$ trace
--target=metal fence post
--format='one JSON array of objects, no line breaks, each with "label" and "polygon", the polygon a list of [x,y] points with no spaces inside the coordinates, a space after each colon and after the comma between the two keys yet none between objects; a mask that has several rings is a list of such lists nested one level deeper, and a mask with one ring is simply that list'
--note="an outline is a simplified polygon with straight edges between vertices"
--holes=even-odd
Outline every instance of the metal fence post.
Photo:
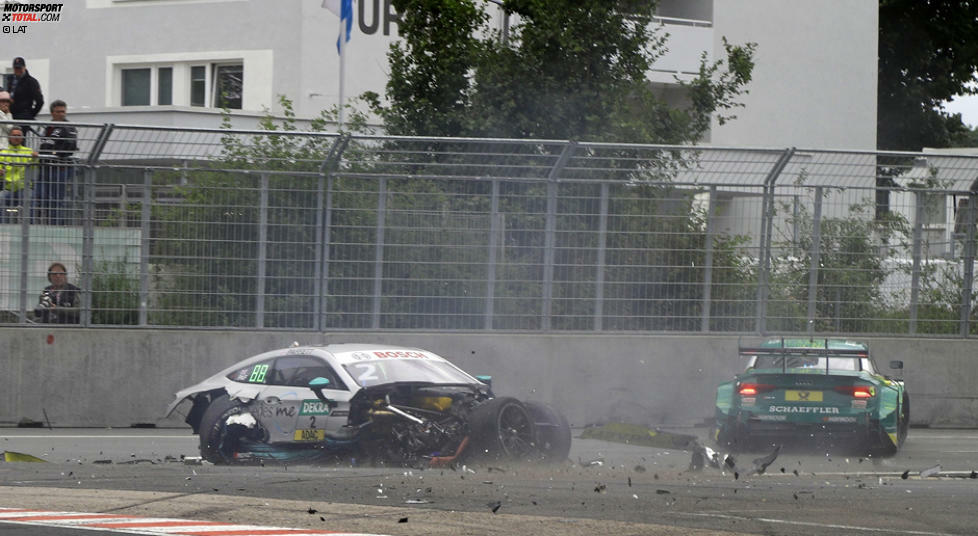
[{"label": "metal fence post", "polygon": [[484,319],[484,329],[489,330],[493,329],[494,309],[494,297],[496,277],[499,224],[499,192],[500,188],[499,181],[494,179],[491,183],[491,195],[489,223],[487,279]]},{"label": "metal fence post", "polygon": [[759,269],[755,328],[758,333],[764,333],[766,329],[767,310],[769,289],[769,278],[773,220],[775,215],[775,202],[774,198],[776,181],[793,156],[795,151],[794,146],[784,151],[772,168],[764,182],[764,190],[762,204],[761,234],[759,248]]},{"label": "metal fence post", "polygon": [[266,278],[267,244],[269,180],[268,173],[261,173],[260,185],[258,248],[256,298],[256,327],[263,328],[265,324],[264,318],[265,308]]},{"label": "metal fence post", "polygon": [[711,307],[712,309],[712,280],[715,226],[715,220],[717,188],[715,185],[710,187],[707,214],[705,245],[704,273],[703,290],[703,299],[701,315],[701,331],[706,332],[710,332]]},{"label": "metal fence post", "polygon": [[609,199],[609,192],[610,188],[607,182],[601,182],[599,214],[599,226],[598,245],[595,281],[595,298],[594,331],[603,331],[604,299],[605,271],[607,243],[607,230]]},{"label": "metal fence post", "polygon": [[30,225],[32,217],[31,207],[33,198],[32,184],[36,182],[40,172],[38,166],[25,166],[24,172],[25,176],[21,195],[20,210],[18,211],[21,227],[20,291],[19,300],[19,323],[27,323],[28,281],[30,242]]},{"label": "metal fence post", "polygon": [[908,332],[915,335],[917,328],[917,322],[919,295],[920,278],[922,249],[922,227],[924,216],[924,193],[918,190],[914,192],[915,212],[913,233],[912,256],[912,263],[911,296],[909,326]]},{"label": "metal fence post", "polygon": [[82,304],[80,318],[80,324],[84,327],[91,325],[92,316],[93,296],[94,244],[96,167],[90,166],[86,169],[83,190],[82,254],[81,281],[81,294]]},{"label": "metal fence post", "polygon": [[324,242],[324,228],[326,224],[326,205],[325,201],[327,177],[321,173],[317,178],[315,237],[314,257],[319,261],[315,263],[314,269],[313,308],[313,318],[312,327],[318,331],[322,331],[324,325],[322,316],[323,306],[323,291],[325,264],[325,260],[329,255],[323,251],[327,248]]},{"label": "metal fence post", "polygon": [[[319,215],[316,234],[317,246],[317,257],[320,261],[317,266],[315,290],[315,301],[316,327],[318,331],[323,331],[326,327],[325,315],[328,311],[328,290],[332,218],[334,179],[334,174],[351,139],[351,134],[344,134],[337,138],[332,145],[329,152],[320,167],[320,172],[317,208]],[[323,177],[325,177],[325,201],[323,197]]]},{"label": "metal fence post", "polygon": [[823,186],[817,186],[815,189],[812,242],[810,256],[810,267],[808,291],[808,301],[807,320],[808,332],[811,337],[814,333],[817,299],[817,286],[820,264],[820,250],[821,230],[820,225],[822,214]]},{"label": "metal fence post", "polygon": [[970,334],[970,322],[974,272],[975,253],[976,215],[976,202],[978,202],[978,193],[972,191],[969,197],[966,218],[967,225],[966,240],[963,250],[963,281],[962,298],[960,312],[960,336],[967,338]]},{"label": "metal fence post", "polygon": [[549,173],[547,181],[547,201],[545,219],[545,234],[544,255],[541,324],[541,330],[551,330],[552,320],[553,279],[556,242],[556,222],[558,187],[557,181],[560,173],[573,153],[576,147],[576,142],[572,141],[565,146]]},{"label": "metal fence post", "polygon": [[384,238],[385,230],[385,224],[387,189],[387,178],[379,178],[377,210],[376,234],[373,299],[372,316],[372,328],[377,329],[381,328],[381,315],[383,280]]},{"label": "metal fence post", "polygon": [[151,233],[151,222],[152,180],[153,172],[147,168],[144,173],[141,215],[141,231],[139,277],[140,283],[138,325],[145,327],[148,323],[149,279],[149,265]]}]

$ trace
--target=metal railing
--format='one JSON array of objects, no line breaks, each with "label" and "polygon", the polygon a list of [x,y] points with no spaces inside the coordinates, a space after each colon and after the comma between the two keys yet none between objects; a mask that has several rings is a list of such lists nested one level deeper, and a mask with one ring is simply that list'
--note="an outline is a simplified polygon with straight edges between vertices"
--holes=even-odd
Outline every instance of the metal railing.
[{"label": "metal railing", "polygon": [[53,205],[36,194],[51,164],[30,164],[21,204],[4,208],[7,221],[0,226],[0,322],[11,324],[38,322],[45,311],[36,308],[50,262],[63,262],[79,292],[77,321],[84,326],[111,326],[313,330],[364,329],[845,333],[968,336],[976,332],[973,294],[977,158],[936,154],[746,149],[594,143],[548,140],[455,139],[76,124],[79,150],[68,167],[66,195]]}]

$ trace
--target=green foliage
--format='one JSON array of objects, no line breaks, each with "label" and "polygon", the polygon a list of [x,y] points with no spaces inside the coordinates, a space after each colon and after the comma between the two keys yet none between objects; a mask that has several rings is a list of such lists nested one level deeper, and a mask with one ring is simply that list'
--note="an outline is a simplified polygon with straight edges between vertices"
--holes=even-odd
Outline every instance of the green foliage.
[{"label": "green foliage", "polygon": [[724,41],[726,58],[715,62],[702,61],[698,78],[686,84],[690,100],[685,107],[670,107],[661,100],[645,76],[656,59],[665,52],[667,37],[653,25],[654,3],[625,0],[506,0],[504,9],[519,16],[507,39],[489,29],[482,3],[475,0],[393,0],[404,22],[398,28],[405,43],[392,45],[389,55],[391,70],[386,92],[388,104],[383,104],[375,93],[366,96],[373,110],[383,118],[389,132],[396,134],[435,136],[471,136],[608,141],[646,143],[689,143],[698,141],[710,126],[711,113],[720,113],[721,121],[728,120],[752,75],[754,44],[732,45]]},{"label": "green foliage", "polygon": [[134,273],[134,265],[124,259],[116,261],[98,261],[93,265],[92,288],[92,315],[91,320],[93,325],[134,325],[138,323],[139,307],[139,281],[138,274]]},{"label": "green foliage", "polygon": [[774,245],[786,254],[772,257],[770,304],[768,308],[768,328],[773,331],[858,332],[892,331],[885,324],[886,312],[889,308],[882,287],[887,277],[901,269],[893,260],[906,254],[909,247],[905,240],[911,233],[909,223],[901,216],[892,213],[884,219],[873,218],[873,204],[868,201],[850,205],[847,217],[823,217],[820,221],[814,326],[807,325],[807,310],[810,297],[810,274],[813,258],[814,221],[806,207],[800,205],[797,217],[788,218],[788,225],[797,226],[797,241],[786,240]]},{"label": "green foliage", "polygon": [[[154,204],[152,217],[154,225],[150,259],[154,267],[153,284],[157,297],[150,318],[151,324],[243,327],[256,326],[259,285],[263,279],[264,317],[260,320],[264,327],[309,328],[314,326],[316,268],[319,262],[316,231],[324,185],[321,169],[338,137],[324,133],[339,111],[334,107],[312,121],[309,129],[324,135],[299,134],[291,100],[279,97],[284,119],[276,120],[268,113],[259,122],[264,134],[243,136],[230,131],[230,117],[225,113],[222,159],[211,168],[193,171],[182,186],[179,172],[155,172],[154,184],[174,188],[182,201],[176,205]],[[260,205],[263,185],[267,186],[264,265],[259,267]],[[369,132],[364,114],[348,109],[347,129]],[[259,268],[265,269],[264,278],[259,278]]]},{"label": "green foliage", "polygon": [[879,0],[878,117],[877,144],[880,149],[895,150],[919,150],[923,147],[948,147],[961,130],[960,118],[946,113],[941,104],[957,94],[975,94],[974,74],[978,69],[978,42],[974,38],[978,25],[978,3],[907,0]]}]

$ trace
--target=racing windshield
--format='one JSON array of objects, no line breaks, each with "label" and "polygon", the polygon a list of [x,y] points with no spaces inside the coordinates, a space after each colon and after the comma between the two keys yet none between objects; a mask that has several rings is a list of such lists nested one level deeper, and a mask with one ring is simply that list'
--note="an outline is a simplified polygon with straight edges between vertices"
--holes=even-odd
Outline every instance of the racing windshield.
[{"label": "racing windshield", "polygon": [[347,364],[343,366],[353,379],[362,387],[370,387],[376,385],[400,382],[419,382],[439,384],[474,384],[478,381],[446,362],[420,359],[381,359]]},{"label": "racing windshield", "polygon": [[814,369],[822,371],[830,370],[843,371],[865,371],[873,373],[872,366],[867,358],[855,357],[829,357],[814,355],[758,355],[751,368],[758,369]]}]

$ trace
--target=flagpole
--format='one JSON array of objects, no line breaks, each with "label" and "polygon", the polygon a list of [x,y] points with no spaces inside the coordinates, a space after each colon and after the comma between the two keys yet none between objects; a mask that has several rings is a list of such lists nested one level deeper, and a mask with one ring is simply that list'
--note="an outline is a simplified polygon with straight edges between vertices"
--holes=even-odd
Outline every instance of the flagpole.
[{"label": "flagpole", "polygon": [[339,73],[339,97],[338,120],[338,131],[342,130],[344,122],[344,97],[345,75],[345,53],[346,49],[345,28],[345,20],[340,16],[339,25],[339,37],[338,43],[340,44]]}]

